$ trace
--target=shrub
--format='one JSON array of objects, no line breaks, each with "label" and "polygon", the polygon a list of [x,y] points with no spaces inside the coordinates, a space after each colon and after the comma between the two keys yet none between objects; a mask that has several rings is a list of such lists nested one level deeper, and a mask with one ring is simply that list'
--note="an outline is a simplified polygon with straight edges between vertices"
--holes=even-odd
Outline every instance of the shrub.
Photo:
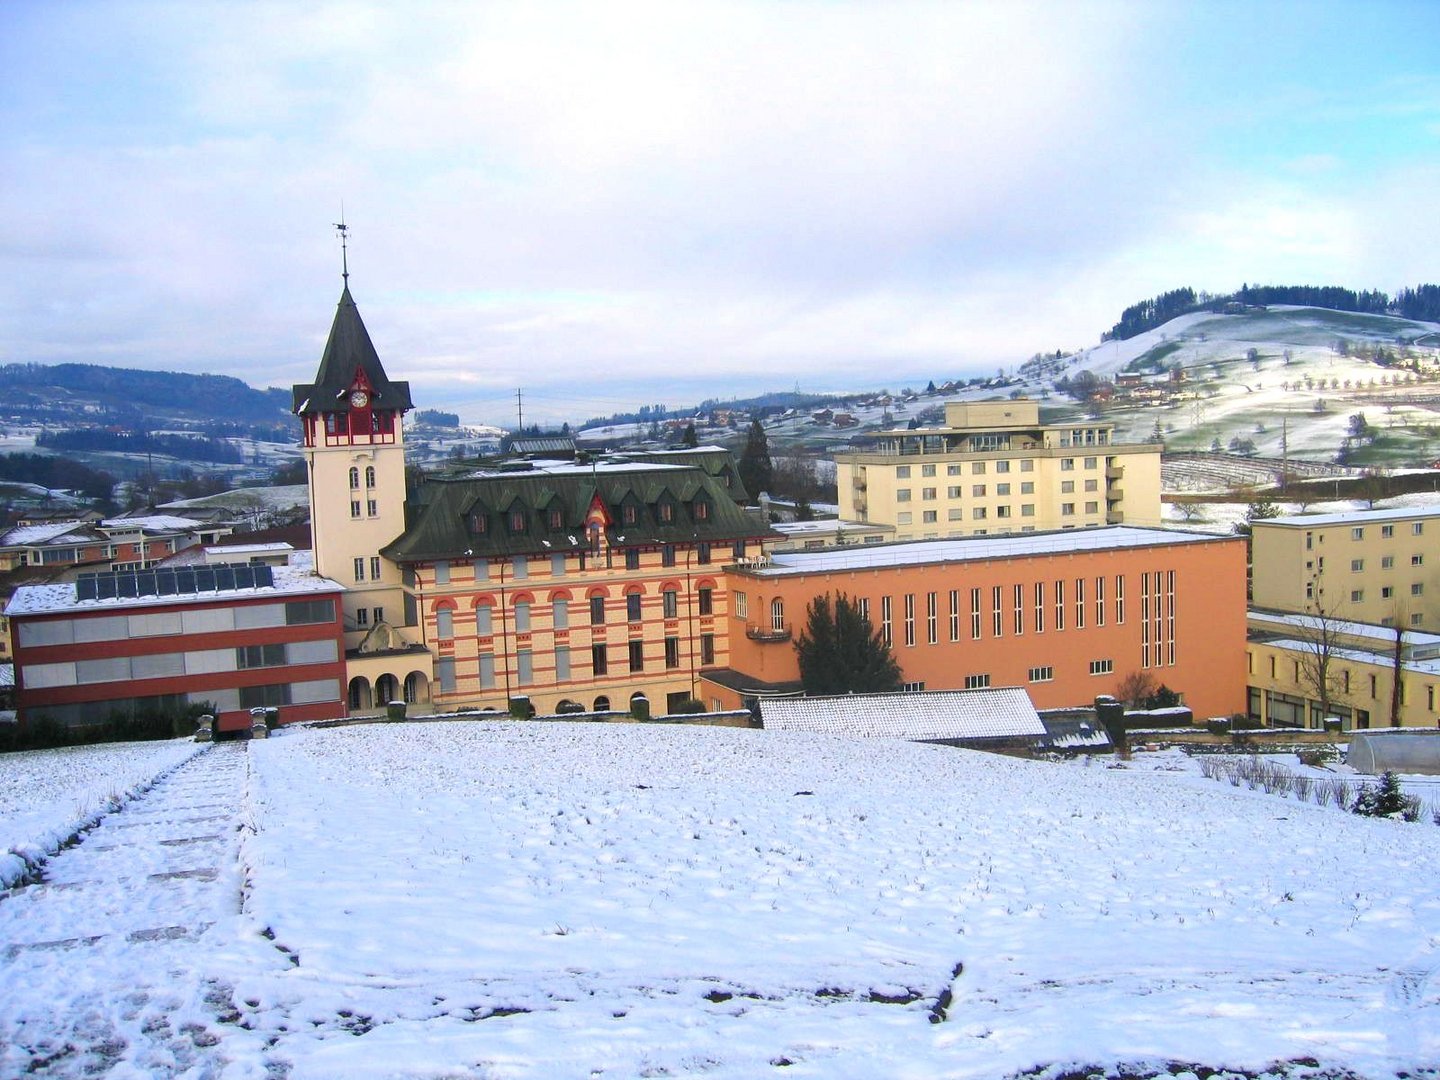
[{"label": "shrub", "polygon": [[1406,811],[1406,799],[1396,776],[1392,771],[1386,770],[1376,785],[1366,785],[1357,796],[1351,808],[1355,814],[1374,817],[1387,817],[1401,815]]},{"label": "shrub", "polygon": [[679,703],[669,711],[674,715],[685,715],[706,713],[707,709],[703,702],[692,698],[689,698]]}]

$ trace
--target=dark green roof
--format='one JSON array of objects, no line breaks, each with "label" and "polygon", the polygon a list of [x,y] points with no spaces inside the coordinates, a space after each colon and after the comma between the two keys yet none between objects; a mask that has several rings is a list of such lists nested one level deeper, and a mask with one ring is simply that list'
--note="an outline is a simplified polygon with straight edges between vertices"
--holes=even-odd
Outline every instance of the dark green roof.
[{"label": "dark green roof", "polygon": [[[593,469],[569,465],[554,469],[538,468],[427,478],[412,505],[412,520],[404,534],[381,551],[389,558],[400,563],[560,553],[587,548],[584,524],[597,491],[612,522],[605,534],[608,545],[624,547],[703,542],[728,543],[743,539],[778,538],[777,534],[737,504],[723,484],[697,466],[660,467],[637,461],[633,464],[609,463]],[[524,523],[519,532],[511,529],[510,512],[523,511]],[[626,522],[624,510],[627,505],[635,508],[635,521]],[[486,519],[483,533],[473,526],[478,514]],[[551,510],[560,512],[558,526],[550,525]],[[669,506],[670,521],[662,520],[662,504]],[[695,509],[702,502],[709,513],[701,518]]]},{"label": "dark green roof", "polygon": [[408,381],[391,381],[386,374],[346,284],[343,291],[314,383],[292,385],[292,412],[299,414],[349,411],[348,394],[354,384],[357,369],[362,369],[373,391],[374,408],[404,412],[413,408]]},{"label": "dark green roof", "polygon": [[638,451],[622,451],[612,456],[617,460],[624,460],[699,467],[714,479],[718,480],[733,499],[742,504],[748,501],[748,494],[738,472],[733,452],[723,447],[707,446],[674,450]]}]

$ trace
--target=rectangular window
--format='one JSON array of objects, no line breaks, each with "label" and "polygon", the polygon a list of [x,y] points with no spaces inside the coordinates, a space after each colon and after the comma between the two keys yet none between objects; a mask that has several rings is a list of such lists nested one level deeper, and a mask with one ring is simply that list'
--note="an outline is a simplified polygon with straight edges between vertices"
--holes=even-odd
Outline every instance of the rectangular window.
[{"label": "rectangular window", "polygon": [[1410,592],[1412,596],[1419,596],[1423,594],[1423,583],[1412,583]]},{"label": "rectangular window", "polygon": [[555,553],[551,557],[551,565],[550,572],[553,577],[560,577],[564,576],[566,569],[566,558],[564,554]]},{"label": "rectangular window", "polygon": [[1010,462],[1007,460],[1000,460],[996,462],[996,472],[1003,474],[1010,472]]},{"label": "rectangular window", "polygon": [[700,638],[700,661],[702,665],[713,665],[715,661],[715,637],[713,633],[701,633]]},{"label": "rectangular window", "polygon": [[473,563],[473,568],[474,578],[476,582],[483,582],[489,580],[488,567],[488,561],[483,559],[476,559]]},{"label": "rectangular window", "polygon": [[519,648],[516,652],[516,665],[517,681],[521,686],[533,684],[533,661],[532,650],[528,648]]},{"label": "rectangular window", "polygon": [[1054,584],[1055,606],[1055,631],[1063,631],[1065,627],[1064,617],[1065,613],[1065,607],[1064,584],[1063,580],[1056,580]]},{"label": "rectangular window", "polygon": [[1423,565],[1423,554],[1415,554],[1411,556],[1410,564],[1413,566],[1419,566]]},{"label": "rectangular window", "polygon": [[947,476],[958,476],[962,475],[963,469],[962,465],[958,464],[947,464]]},{"label": "rectangular window", "polygon": [[938,643],[938,600],[936,592],[929,592],[927,596],[927,643],[932,645]]},{"label": "rectangular window", "polygon": [[987,470],[987,464],[983,461],[978,461],[973,463],[972,464],[972,475],[984,475]]},{"label": "rectangular window", "polygon": [[904,613],[904,642],[907,647],[913,647],[915,643],[915,599],[914,594],[905,594],[903,607]]},{"label": "rectangular window", "polygon": [[1095,626],[1105,626],[1105,599],[1104,595],[1105,577],[1097,576],[1095,580],[1095,594],[1094,598],[1095,612]]},{"label": "rectangular window", "polygon": [[495,685],[495,667],[493,654],[485,653],[478,656],[478,675],[480,689],[493,689]]},{"label": "rectangular window", "polygon": [[[436,636],[442,640],[449,640],[454,638],[453,617],[453,609],[443,608],[436,611]],[[362,610],[361,615],[365,614]]]},{"label": "rectangular window", "polygon": [[665,619],[674,619],[678,618],[678,591],[671,589],[663,590],[662,597],[662,614]]},{"label": "rectangular window", "polygon": [[1364,559],[1352,559],[1350,566],[1351,572],[1363,572],[1364,566]]},{"label": "rectangular window", "polygon": [[697,590],[698,609],[698,613],[703,616],[708,616],[713,614],[713,588],[706,586],[702,586]]},{"label": "rectangular window", "polygon": [[907,465],[903,466],[897,466],[895,474],[897,479],[909,479],[911,476],[911,467]]},{"label": "rectangular window", "polygon": [[1012,589],[1013,609],[1013,634],[1018,635],[1023,634],[1024,587],[1017,583]]},{"label": "rectangular window", "polygon": [[1383,599],[1388,599],[1394,596],[1394,590],[1392,586],[1382,586],[1381,591],[1381,595]]},{"label": "rectangular window", "polygon": [[711,546],[709,542],[702,542],[697,545],[697,563],[703,565],[711,563]]},{"label": "rectangular window", "polygon": [[1423,534],[1423,522],[1414,522],[1412,525],[1412,535],[1418,536]]},{"label": "rectangular window", "polygon": [[592,671],[595,676],[605,676],[608,672],[608,659],[605,643],[595,643],[591,645],[592,659]]},{"label": "rectangular window", "polygon": [[1003,636],[1003,587],[994,585],[991,590],[991,616],[992,636],[997,637]]},{"label": "rectangular window", "polygon": [[921,466],[922,470],[922,477],[934,477],[936,474],[936,466],[933,464],[925,464]]},{"label": "rectangular window", "polygon": [[1354,603],[1358,603],[1363,601],[1363,590],[1357,590],[1350,590],[1350,601]]},{"label": "rectangular window", "polygon": [[523,580],[528,579],[529,575],[528,557],[522,556],[517,556],[512,561],[512,576],[513,580]]},{"label": "rectangular window", "polygon": [[881,603],[882,612],[881,631],[886,647],[893,646],[892,633],[892,601],[888,595],[883,597]]},{"label": "rectangular window", "polygon": [[355,557],[353,567],[354,575],[354,580],[358,582],[365,580],[365,561],[363,557]]},{"label": "rectangular window", "polygon": [[960,640],[960,613],[959,590],[951,590],[949,594],[949,641],[955,642]]},{"label": "rectangular window", "polygon": [[492,607],[488,604],[477,605],[475,610],[476,626],[476,637],[489,637],[493,635],[492,616]]},{"label": "rectangular window", "polygon": [[372,517],[378,516],[378,504],[376,500],[372,499],[366,500],[367,516]]},{"label": "rectangular window", "polygon": [[1383,525],[1381,528],[1381,535],[1383,539],[1393,538],[1394,533],[1394,529],[1393,525]]},{"label": "rectangular window", "polygon": [[982,484],[972,485],[972,497],[986,497],[986,485]]},{"label": "rectangular window", "polygon": [[1115,575],[1115,620],[1117,624],[1125,624],[1125,603],[1124,586],[1125,580],[1123,575]]},{"label": "rectangular window", "polygon": [[638,593],[631,593],[626,596],[626,616],[628,622],[639,622],[642,618],[642,596]]},{"label": "rectangular window", "polygon": [[897,489],[896,498],[896,502],[907,502],[911,501],[911,490],[907,488]]},{"label": "rectangular window", "polygon": [[1054,671],[1053,666],[1031,667],[1028,673],[1028,681],[1033,683],[1054,681]]},{"label": "rectangular window", "polygon": [[[265,645],[243,646],[236,648],[236,665],[238,669],[243,670],[255,668],[284,666],[287,661],[285,646],[281,644],[267,644]],[[126,676],[130,675],[127,669]],[[120,662],[124,663],[123,657]]]},{"label": "rectangular window", "polygon": [[922,511],[922,523],[930,524],[931,523],[937,523],[937,511],[931,510]]},{"label": "rectangular window", "polygon": [[1001,483],[996,485],[997,490],[996,492],[997,496],[1009,496],[1011,493],[1011,485],[1008,483]]},{"label": "rectangular window", "polygon": [[972,518],[975,520],[985,520],[987,517],[987,508],[982,506],[973,508],[972,513]]},{"label": "rectangular window", "polygon": [[369,613],[367,609],[359,608],[356,614],[357,625],[362,626],[367,626],[369,622]]},{"label": "rectangular window", "polygon": [[1112,674],[1114,669],[1113,660],[1108,659],[1090,661],[1089,670],[1092,676],[1097,675]]},{"label": "rectangular window", "polygon": [[1087,514],[1094,514],[1098,513],[1098,501],[1089,501],[1084,504],[1084,512]]},{"label": "rectangular window", "polygon": [[970,608],[971,638],[978,640],[981,636],[981,590],[973,587],[970,591]]},{"label": "rectangular window", "polygon": [[1061,504],[1060,511],[1062,516],[1074,516],[1075,512],[1075,504],[1072,502],[1066,502]]},{"label": "rectangular window", "polygon": [[678,668],[680,664],[679,638],[674,636],[667,636],[664,640],[664,646],[665,668],[670,669]]},{"label": "rectangular window", "polygon": [[568,600],[561,598],[552,600],[552,628],[556,630],[568,629]]},{"label": "rectangular window", "polygon": [[638,548],[627,548],[624,555],[625,563],[625,569],[630,570],[638,570],[640,566],[640,552]]},{"label": "rectangular window", "polygon": [[605,621],[605,600],[603,596],[596,595],[589,598],[589,620],[591,625],[603,625]]},{"label": "rectangular window", "polygon": [[1353,527],[1351,530],[1351,536],[1353,541],[1361,541],[1364,537],[1364,531],[1363,527]]},{"label": "rectangular window", "polygon": [[1061,471],[1074,471],[1075,467],[1075,458],[1061,458]]},{"label": "rectangular window", "polygon": [[1382,569],[1392,569],[1395,563],[1394,556],[1387,555],[1382,556],[1381,565]]},{"label": "rectangular window", "polygon": [[514,625],[517,633],[527,633],[531,631],[530,603],[526,601],[516,601],[514,605]]},{"label": "rectangular window", "polygon": [[1045,617],[1044,612],[1044,595],[1043,582],[1035,581],[1033,590],[1034,598],[1034,633],[1043,633]]},{"label": "rectangular window", "polygon": [[[1084,469],[1094,469],[1098,467],[1098,459],[1095,457],[1086,457],[1084,460]],[[1087,437],[1087,444],[1091,440]],[[1087,432],[1087,436],[1091,434]]]},{"label": "rectangular window", "polygon": [[555,649],[555,677],[557,682],[568,682],[571,678],[570,646],[566,645],[558,645]]},{"label": "rectangular window", "polygon": [[643,641],[633,640],[628,642],[628,656],[629,672],[634,673],[642,672],[644,668],[644,654]]},{"label": "rectangular window", "polygon": [[1085,609],[1084,578],[1076,578],[1075,583],[1075,616],[1074,625],[1076,629],[1083,629],[1085,625]]},{"label": "rectangular window", "polygon": [[663,567],[674,567],[676,564],[676,550],[673,544],[668,544],[663,546],[661,550]]},{"label": "rectangular window", "polygon": [[990,674],[967,674],[964,678],[964,687],[966,690],[988,688],[990,685]]},{"label": "rectangular window", "polygon": [[357,519],[361,517],[361,504],[360,500],[351,500],[350,504],[351,516],[353,519]]},{"label": "rectangular window", "polygon": [[1073,494],[1075,490],[1075,486],[1074,481],[1062,481],[1060,489],[1062,494]]},{"label": "rectangular window", "polygon": [[1084,491],[1088,493],[1098,492],[1098,480],[1092,479],[1084,480]]},{"label": "rectangular window", "polygon": [[738,591],[733,594],[734,600],[735,615],[740,618],[748,618],[748,597],[746,593],[742,591]]},{"label": "rectangular window", "polygon": [[934,500],[937,496],[937,489],[934,487],[926,487],[922,489],[922,500]]},{"label": "rectangular window", "polygon": [[455,689],[455,659],[451,657],[442,657],[437,659],[435,667],[437,680],[441,693],[453,693]]}]

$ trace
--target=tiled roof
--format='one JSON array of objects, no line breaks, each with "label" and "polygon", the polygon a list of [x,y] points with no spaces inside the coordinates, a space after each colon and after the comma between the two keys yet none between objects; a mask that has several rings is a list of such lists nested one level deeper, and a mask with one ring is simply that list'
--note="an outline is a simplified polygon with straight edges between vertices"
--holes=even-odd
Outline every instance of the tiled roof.
[{"label": "tiled roof", "polygon": [[862,737],[884,737],[921,741],[1043,737],[1047,731],[1023,688],[999,688],[982,690],[849,695],[821,697],[761,699],[762,726],[767,729]]},{"label": "tiled roof", "polygon": [[[586,517],[596,493],[614,521],[605,534],[609,545],[622,547],[703,542],[723,543],[774,536],[770,529],[747,514],[713,476],[700,467],[619,461],[582,463],[534,461],[521,468],[480,469],[428,479],[420,491],[410,525],[402,536],[381,550],[389,559],[404,562],[559,553],[587,548],[584,530]],[[526,512],[524,531],[511,532],[507,515],[517,509]],[[477,512],[488,518],[485,533],[472,532],[470,521]],[[551,530],[547,519],[551,510],[560,511],[561,527]],[[636,506],[637,521],[625,523],[622,506]],[[671,521],[662,521],[659,511],[662,502],[670,505]],[[707,506],[707,516],[701,519],[694,508],[702,500]]]},{"label": "tiled roof", "polygon": [[1238,541],[1235,536],[1124,526],[1112,526],[1051,532],[849,546],[817,551],[775,553],[768,563],[747,567],[747,572],[760,576],[777,576],[886,567],[974,561],[1065,553],[1115,550],[1151,546]]}]

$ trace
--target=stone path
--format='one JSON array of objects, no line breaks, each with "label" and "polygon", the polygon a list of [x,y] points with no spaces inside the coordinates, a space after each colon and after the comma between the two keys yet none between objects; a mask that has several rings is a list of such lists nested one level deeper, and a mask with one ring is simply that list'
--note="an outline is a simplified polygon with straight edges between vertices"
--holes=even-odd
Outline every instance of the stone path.
[{"label": "stone path", "polygon": [[[246,743],[218,743],[165,775],[152,789],[103,819],[74,846],[55,855],[45,866],[41,881],[0,897],[0,1076],[215,1076],[237,1054],[259,1063],[265,1055],[248,1032],[237,1026],[231,987],[211,973],[234,969],[235,923],[240,911],[242,885],[236,856],[249,766]],[[6,995],[5,985],[25,985],[24,995]]]}]

